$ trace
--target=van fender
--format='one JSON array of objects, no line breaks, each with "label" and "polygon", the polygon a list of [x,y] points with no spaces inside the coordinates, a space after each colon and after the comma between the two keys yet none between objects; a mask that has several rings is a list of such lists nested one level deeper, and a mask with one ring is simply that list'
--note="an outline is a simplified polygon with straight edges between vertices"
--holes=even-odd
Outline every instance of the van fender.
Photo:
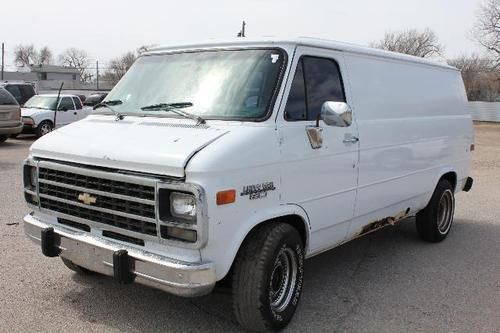
[{"label": "van fender", "polygon": [[241,226],[238,231],[232,239],[230,246],[226,248],[224,259],[216,261],[217,280],[223,278],[229,271],[245,239],[255,227],[261,224],[272,221],[281,217],[293,215],[300,217],[304,225],[306,241],[304,250],[306,254],[308,253],[309,243],[311,231],[311,227],[309,217],[306,212],[301,206],[294,204],[282,204],[282,205],[258,212],[257,214],[251,214],[248,218],[241,222]]}]

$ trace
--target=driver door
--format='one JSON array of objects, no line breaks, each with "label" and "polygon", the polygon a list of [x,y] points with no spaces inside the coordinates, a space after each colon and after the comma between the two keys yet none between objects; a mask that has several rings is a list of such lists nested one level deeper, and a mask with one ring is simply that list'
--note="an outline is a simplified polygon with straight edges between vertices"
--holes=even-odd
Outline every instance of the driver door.
[{"label": "driver door", "polygon": [[[309,254],[320,252],[344,241],[349,229],[349,224],[353,216],[356,196],[358,175],[358,154],[359,148],[357,127],[354,120],[348,127],[328,126],[321,119],[317,128],[316,121],[324,102],[350,102],[350,94],[345,89],[348,85],[343,83],[346,76],[342,53],[306,47],[299,47],[294,58],[291,76],[293,80],[287,84],[288,98],[277,120],[282,150],[282,199],[284,203],[299,205],[306,211],[310,221],[311,235],[309,246]],[[310,128],[323,142],[318,145],[318,137],[310,139]]]},{"label": "driver door", "polygon": [[56,119],[57,126],[55,127],[60,127],[68,124],[77,120],[76,109],[73,101],[71,97],[62,97],[59,102],[59,103]]}]

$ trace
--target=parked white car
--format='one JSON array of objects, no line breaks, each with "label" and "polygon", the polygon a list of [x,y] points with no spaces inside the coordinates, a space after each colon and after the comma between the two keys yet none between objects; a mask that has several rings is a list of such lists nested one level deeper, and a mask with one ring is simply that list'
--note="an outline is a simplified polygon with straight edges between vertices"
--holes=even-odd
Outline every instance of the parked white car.
[{"label": "parked white car", "polygon": [[32,97],[27,101],[21,111],[24,126],[22,134],[35,134],[40,137],[49,133],[54,129],[54,115],[57,102],[56,128],[58,128],[82,119],[86,117],[90,113],[90,109],[83,107],[80,98],[76,95],[61,94],[58,101],[58,94],[40,94]]},{"label": "parked white car", "polygon": [[303,287],[304,260],[353,239],[415,215],[418,233],[424,241],[437,242],[446,238],[452,226],[456,193],[471,189],[470,169],[474,138],[461,73],[455,68],[418,58],[335,42],[304,38],[288,40],[243,38],[230,42],[158,48],[140,57],[92,116],[43,137],[32,145],[24,170],[24,195],[33,212],[24,218],[26,235],[40,245],[45,256],[60,257],[69,268],[80,273],[93,271],[108,275],[123,283],[139,282],[180,296],[199,296],[211,292],[217,281],[231,285],[235,315],[240,324],[251,330],[280,329],[287,325],[296,310]]}]

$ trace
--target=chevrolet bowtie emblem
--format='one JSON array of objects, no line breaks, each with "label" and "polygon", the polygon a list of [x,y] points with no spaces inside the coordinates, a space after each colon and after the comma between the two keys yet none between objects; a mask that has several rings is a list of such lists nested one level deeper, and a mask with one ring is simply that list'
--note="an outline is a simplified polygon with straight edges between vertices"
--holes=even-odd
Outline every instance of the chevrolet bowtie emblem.
[{"label": "chevrolet bowtie emblem", "polygon": [[95,204],[97,198],[90,195],[91,194],[86,193],[82,193],[78,195],[78,200],[82,202],[87,205]]}]

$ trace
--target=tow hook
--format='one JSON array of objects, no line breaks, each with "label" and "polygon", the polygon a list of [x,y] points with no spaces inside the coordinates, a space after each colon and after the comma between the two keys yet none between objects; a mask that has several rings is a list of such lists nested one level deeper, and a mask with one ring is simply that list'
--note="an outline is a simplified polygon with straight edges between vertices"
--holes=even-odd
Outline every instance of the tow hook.
[{"label": "tow hook", "polygon": [[41,246],[42,252],[45,256],[50,257],[58,257],[61,251],[59,247],[60,239],[58,235],[54,231],[53,227],[49,227],[41,230]]},{"label": "tow hook", "polygon": [[132,272],[133,268],[133,260],[129,256],[127,251],[122,249],[114,252],[113,255],[113,264],[114,280],[122,284],[129,284],[133,283],[136,275]]}]

